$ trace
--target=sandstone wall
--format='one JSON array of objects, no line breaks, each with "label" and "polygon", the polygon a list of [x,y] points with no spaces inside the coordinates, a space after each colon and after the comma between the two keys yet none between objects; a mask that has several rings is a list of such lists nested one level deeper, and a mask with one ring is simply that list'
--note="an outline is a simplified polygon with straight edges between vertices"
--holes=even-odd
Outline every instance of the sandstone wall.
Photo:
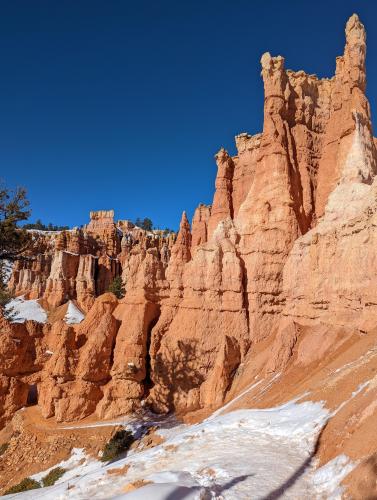
[{"label": "sandstone wall", "polygon": [[89,224],[80,229],[59,232],[31,231],[33,238],[33,245],[25,254],[24,258],[15,263],[9,283],[10,290],[17,296],[23,295],[28,299],[43,299],[48,308],[53,309],[72,299],[76,299],[78,304],[86,313],[91,308],[96,297],[106,292],[113,278],[122,274],[122,269],[126,267],[132,251],[137,253],[155,247],[158,251],[158,258],[167,264],[170,257],[170,249],[174,242],[175,235],[156,231],[150,234],[127,221],[114,222],[114,211],[91,211]]},{"label": "sandstone wall", "polygon": [[[112,211],[92,212],[90,222],[84,229],[40,237],[35,251],[15,266],[10,286],[16,293],[44,299],[52,310],[70,299],[75,299],[87,315],[81,325],[72,327],[57,322],[49,328],[48,339],[55,338],[54,355],[40,370],[40,404],[46,416],[54,415],[60,420],[78,419],[95,412],[102,417],[111,417],[137,409],[146,404],[160,412],[174,411],[183,413],[219,407],[232,389],[239,386],[250,366],[258,367],[260,373],[276,372],[287,366],[303,333],[313,341],[314,350],[347,327],[346,336],[368,333],[374,325],[377,301],[375,297],[377,184],[375,180],[377,152],[372,132],[369,106],[365,93],[365,30],[355,14],[347,22],[344,54],[337,58],[336,73],[331,79],[319,79],[302,71],[286,70],[284,57],[264,54],[261,60],[265,96],[262,133],[253,136],[243,133],[236,137],[237,155],[231,157],[222,147],[215,157],[218,169],[212,206],[199,205],[195,212],[191,227],[184,212],[177,237],[145,232],[124,221],[114,224]],[[106,292],[109,282],[120,274],[127,290],[125,297],[119,302]],[[13,394],[7,379],[4,398]],[[23,374],[16,373],[15,380],[22,380]]]}]

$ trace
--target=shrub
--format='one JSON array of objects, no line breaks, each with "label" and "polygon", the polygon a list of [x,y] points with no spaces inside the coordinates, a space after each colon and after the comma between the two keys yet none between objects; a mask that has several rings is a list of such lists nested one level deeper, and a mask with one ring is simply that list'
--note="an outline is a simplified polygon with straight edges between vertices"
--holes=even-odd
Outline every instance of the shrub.
[{"label": "shrub", "polygon": [[[14,315],[12,308],[4,308],[10,301],[13,297],[8,288],[7,284],[9,276],[9,268],[6,261],[0,259],[0,310],[2,310],[3,316],[10,321],[12,320]],[[1,238],[1,227],[0,229],[0,240]]]},{"label": "shrub", "polygon": [[120,299],[124,297],[125,291],[124,286],[122,282],[121,276],[118,276],[114,278],[114,279],[110,284],[108,288],[108,291],[113,293],[118,299]]},{"label": "shrub", "polygon": [[147,231],[152,231],[153,229],[153,223],[151,219],[149,218],[144,218],[143,220],[139,218],[137,218],[134,224],[135,224],[135,226],[139,227]]},{"label": "shrub", "polygon": [[47,474],[47,475],[42,478],[42,483],[44,487],[46,487],[54,485],[56,481],[62,477],[66,471],[67,470],[61,467],[57,467],[53,469]]},{"label": "shrub", "polygon": [[106,444],[103,450],[101,460],[105,462],[110,461],[114,459],[124,452],[128,450],[131,445],[134,441],[134,437],[130,431],[125,429],[123,429],[116,432]]},{"label": "shrub", "polygon": [[35,229],[45,231],[60,231],[69,230],[69,226],[61,225],[55,225],[51,223],[47,225],[43,223],[40,219],[37,219],[35,223],[28,223],[23,225],[24,230],[25,229]]},{"label": "shrub", "polygon": [[8,489],[4,494],[6,495],[10,494],[17,493],[34,489],[41,488],[41,484],[37,481],[33,479],[29,478],[24,478],[21,482],[14,486]]},{"label": "shrub", "polygon": [[4,443],[0,445],[0,456],[4,454],[7,449],[9,445],[9,443]]}]

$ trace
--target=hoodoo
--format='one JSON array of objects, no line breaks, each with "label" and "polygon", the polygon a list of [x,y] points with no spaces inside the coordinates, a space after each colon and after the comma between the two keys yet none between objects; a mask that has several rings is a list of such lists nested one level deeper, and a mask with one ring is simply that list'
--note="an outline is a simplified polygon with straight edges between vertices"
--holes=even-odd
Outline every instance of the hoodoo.
[{"label": "hoodoo", "polygon": [[[344,54],[336,59],[336,74],[330,79],[286,69],[284,57],[264,53],[261,59],[264,99],[263,132],[252,136],[244,132],[236,137],[237,154],[232,157],[222,147],[216,155],[217,173],[212,206],[198,205],[191,226],[184,211],[177,235],[144,230],[126,221],[115,222],[113,210],[90,212],[90,223],[82,228],[58,232],[34,232],[34,246],[14,265],[8,288],[25,302],[35,301],[48,312],[46,322],[1,320],[0,365],[0,422],[3,426],[27,403],[30,386],[38,387],[38,404],[43,416],[65,422],[91,417],[108,419],[147,409],[160,413],[173,412],[187,421],[198,421],[234,398],[231,409],[273,406],[297,398],[320,401],[333,411],[317,445],[317,457],[321,466],[345,452],[354,464],[349,491],[357,498],[362,498],[355,488],[362,474],[370,479],[370,462],[377,454],[377,440],[371,430],[377,418],[377,352],[375,346],[377,339],[377,140],[373,137],[369,104],[366,95],[366,34],[357,14],[346,23]],[[120,276],[124,285],[124,298],[117,298],[107,290],[114,277]],[[77,324],[64,320],[69,302],[86,317]]]}]

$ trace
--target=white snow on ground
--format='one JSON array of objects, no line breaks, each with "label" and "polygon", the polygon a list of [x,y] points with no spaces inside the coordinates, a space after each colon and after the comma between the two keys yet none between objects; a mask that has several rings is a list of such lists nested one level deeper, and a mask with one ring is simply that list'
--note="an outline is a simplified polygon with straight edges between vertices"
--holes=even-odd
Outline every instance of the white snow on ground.
[{"label": "white snow on ground", "polygon": [[[331,470],[341,470],[341,463],[336,463],[329,472],[324,467],[314,476],[311,455],[319,432],[330,414],[321,403],[306,402],[300,403],[290,402],[279,407],[268,409],[247,409],[216,416],[201,423],[189,426],[181,425],[157,431],[166,438],[163,443],[153,448],[138,452],[133,450],[125,457],[107,465],[83,455],[81,450],[74,450],[71,458],[60,465],[70,470],[54,486],[38,490],[37,497],[43,499],[64,500],[102,499],[149,500],[200,499],[243,500],[256,499],[271,500],[276,498],[299,499],[332,498],[326,493],[337,489],[338,482]],[[138,490],[126,494],[125,487],[136,480],[143,480],[151,483]],[[7,497],[26,499],[36,498],[36,491],[32,491]],[[129,465],[129,469],[118,475],[106,473],[109,469],[120,468]],[[33,477],[41,478],[45,471]]]},{"label": "white snow on ground", "polygon": [[55,231],[49,230],[31,229],[30,229],[25,230],[29,233],[33,234],[50,235],[55,235],[63,231],[59,230]]},{"label": "white snow on ground", "polygon": [[84,424],[68,425],[60,428],[65,430],[72,429],[78,429],[91,428],[111,426],[115,427],[117,426],[121,426],[128,429],[134,433],[141,427],[155,424],[158,425],[158,422],[149,422],[138,419],[137,420],[131,416],[126,416],[111,420],[107,421],[102,421],[91,424]]},{"label": "white snow on ground", "polygon": [[221,414],[222,414],[228,409],[237,401],[243,398],[246,394],[250,392],[261,383],[265,380],[261,378],[261,380],[255,383],[248,387],[237,396],[228,402],[228,403],[221,407],[212,414],[208,419],[212,419]]},{"label": "white snow on ground", "polygon": [[38,300],[26,300],[22,297],[18,297],[13,299],[5,306],[5,310],[11,314],[11,321],[14,323],[22,323],[28,320],[32,320],[36,321],[40,323],[45,323],[47,320],[47,315],[45,311],[37,301]]},{"label": "white snow on ground", "polygon": [[77,324],[81,322],[85,317],[85,316],[79,308],[70,300],[68,304],[67,312],[64,318],[64,321],[68,324]]},{"label": "white snow on ground", "polygon": [[181,472],[177,473],[168,472],[164,473],[150,475],[149,480],[153,483],[147,485],[132,492],[114,496],[113,495],[112,500],[171,500],[208,500],[211,498],[221,498],[212,495],[198,484],[194,484],[190,474]]},{"label": "white snow on ground", "polygon": [[[71,452],[71,456],[66,460],[60,462],[59,466],[68,470],[65,476],[64,480],[68,479],[71,471],[74,472],[74,470],[82,461],[81,466],[85,461],[86,465],[90,460],[85,453],[84,449],[80,448],[73,448]],[[52,470],[57,467],[55,465],[39,473],[35,474],[29,477],[39,481],[45,476]],[[97,462],[96,460],[92,460],[92,462]]]},{"label": "white snow on ground", "polygon": [[312,477],[313,477],[313,482],[318,493],[328,500],[341,500],[342,498],[343,489],[340,485],[341,481],[353,470],[357,463],[351,462],[349,458],[346,455],[342,454],[336,457],[320,468],[316,470]]},{"label": "white snow on ground", "polygon": [[363,383],[359,384],[358,388],[354,391],[351,394],[350,398],[349,398],[341,403],[331,414],[331,416],[334,416],[342,410],[344,406],[345,406],[353,399],[365,389],[370,384],[371,380],[368,380]]}]

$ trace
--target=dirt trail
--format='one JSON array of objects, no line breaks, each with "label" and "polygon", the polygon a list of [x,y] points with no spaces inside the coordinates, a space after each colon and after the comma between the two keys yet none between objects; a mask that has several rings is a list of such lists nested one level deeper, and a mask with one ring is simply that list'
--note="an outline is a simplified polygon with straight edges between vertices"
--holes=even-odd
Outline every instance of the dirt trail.
[{"label": "dirt trail", "polygon": [[42,470],[49,468],[70,456],[72,448],[85,448],[88,454],[96,456],[108,440],[116,424],[110,424],[99,427],[89,427],[96,419],[87,419],[81,428],[65,428],[64,424],[57,424],[54,419],[44,419],[36,405],[19,411],[12,420],[0,433],[0,444],[7,443],[8,447],[4,454],[0,457],[0,494],[11,486],[18,483],[23,479]]}]

